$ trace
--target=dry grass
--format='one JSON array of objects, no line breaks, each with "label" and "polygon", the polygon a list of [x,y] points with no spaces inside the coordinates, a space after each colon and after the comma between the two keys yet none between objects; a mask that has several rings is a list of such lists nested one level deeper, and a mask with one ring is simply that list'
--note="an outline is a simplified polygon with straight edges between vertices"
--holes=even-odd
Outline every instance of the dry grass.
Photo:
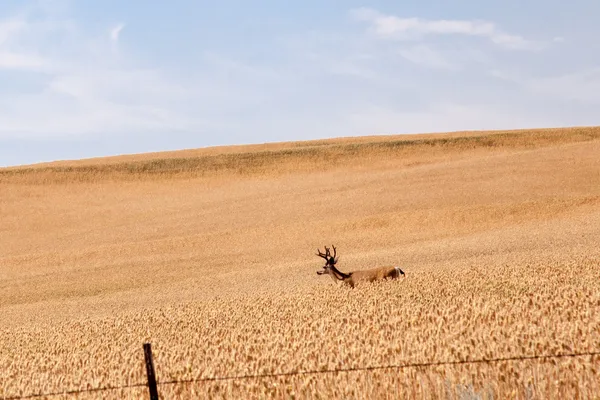
[{"label": "dry grass", "polygon": [[[0,170],[0,396],[144,382],[142,342],[152,341],[159,381],[193,378],[478,358],[600,350],[600,127],[571,129],[343,139],[130,156]],[[164,398],[424,398],[600,398],[600,358],[574,358],[314,375],[159,386]],[[405,280],[342,289],[314,272],[322,266],[315,249],[334,242],[341,254],[339,268],[345,271],[387,264],[400,265],[408,275]],[[76,398],[146,398],[145,388],[80,395]]]},{"label": "dry grass", "polygon": [[381,165],[388,160],[395,169],[399,166],[410,166],[447,160],[449,156],[453,159],[494,151],[536,148],[567,143],[591,141],[600,139],[600,128],[579,127],[567,129],[500,131],[465,133],[460,132],[447,134],[382,136],[240,146],[218,147],[206,149],[112,157],[66,162],[45,163],[32,166],[0,169],[0,183],[19,183],[24,184],[94,182],[168,179],[181,178],[214,178],[259,176],[338,169],[370,168],[375,163]]}]

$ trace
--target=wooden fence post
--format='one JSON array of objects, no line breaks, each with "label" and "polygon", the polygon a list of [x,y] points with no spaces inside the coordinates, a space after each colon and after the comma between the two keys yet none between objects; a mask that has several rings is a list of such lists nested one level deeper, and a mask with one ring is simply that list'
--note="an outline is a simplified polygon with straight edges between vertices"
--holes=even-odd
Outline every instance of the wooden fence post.
[{"label": "wooden fence post", "polygon": [[145,360],[148,383],[149,392],[150,396],[150,400],[159,400],[155,374],[152,356],[151,345],[150,343],[144,343],[143,345]]}]

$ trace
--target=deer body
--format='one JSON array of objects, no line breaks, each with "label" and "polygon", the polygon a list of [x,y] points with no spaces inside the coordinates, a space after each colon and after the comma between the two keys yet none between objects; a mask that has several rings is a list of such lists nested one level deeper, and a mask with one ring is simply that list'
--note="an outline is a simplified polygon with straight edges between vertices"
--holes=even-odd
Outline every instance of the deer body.
[{"label": "deer body", "polygon": [[329,249],[325,247],[326,253],[321,253],[319,250],[317,255],[323,258],[327,261],[323,271],[318,271],[317,275],[329,274],[335,282],[345,284],[353,287],[359,282],[370,282],[387,279],[396,279],[406,274],[398,267],[390,266],[379,267],[365,270],[361,270],[345,273],[339,271],[335,265],[337,263],[335,246],[332,246],[335,254],[331,257]]}]

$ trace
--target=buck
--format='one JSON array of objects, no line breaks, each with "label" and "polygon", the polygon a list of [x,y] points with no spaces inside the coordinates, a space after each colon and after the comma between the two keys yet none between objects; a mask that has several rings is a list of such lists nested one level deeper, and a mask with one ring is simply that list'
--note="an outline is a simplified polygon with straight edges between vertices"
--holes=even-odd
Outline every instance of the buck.
[{"label": "buck", "polygon": [[316,255],[325,259],[326,263],[323,267],[323,271],[317,271],[317,275],[329,274],[334,281],[334,282],[348,285],[353,288],[360,281],[370,282],[387,279],[396,279],[406,274],[398,267],[390,266],[386,266],[365,270],[361,270],[345,273],[339,271],[335,265],[338,261],[336,248],[332,244],[333,252],[333,257],[330,253],[330,249],[325,246],[325,253],[323,253],[317,248],[318,253]]}]

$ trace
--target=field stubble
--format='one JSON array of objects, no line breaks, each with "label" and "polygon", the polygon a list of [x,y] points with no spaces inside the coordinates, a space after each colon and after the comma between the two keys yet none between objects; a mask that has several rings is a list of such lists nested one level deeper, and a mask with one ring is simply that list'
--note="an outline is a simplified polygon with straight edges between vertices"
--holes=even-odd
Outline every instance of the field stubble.
[{"label": "field stubble", "polygon": [[[314,154],[295,170],[302,157],[292,152],[277,161],[284,167],[275,169],[268,161],[244,173],[226,168],[217,178],[179,170],[154,174],[131,167],[127,173],[104,160],[60,164],[60,168],[0,174],[0,310],[0,396],[144,383],[142,342],[152,342],[159,382],[212,377],[505,357],[600,351],[600,158],[600,128],[512,133],[506,137],[404,146],[368,146],[374,139],[342,141],[315,143],[312,148],[344,154],[334,159]],[[272,378],[162,385],[158,389],[165,398],[187,398],[204,395],[220,398],[599,398],[600,358],[582,357],[304,375]],[[341,253],[339,268],[345,271],[388,264],[400,265],[407,273],[406,279],[344,289],[314,272],[321,267],[315,248],[334,242]],[[145,398],[146,388],[82,394],[75,398]],[[382,160],[372,148],[386,149]]]}]

